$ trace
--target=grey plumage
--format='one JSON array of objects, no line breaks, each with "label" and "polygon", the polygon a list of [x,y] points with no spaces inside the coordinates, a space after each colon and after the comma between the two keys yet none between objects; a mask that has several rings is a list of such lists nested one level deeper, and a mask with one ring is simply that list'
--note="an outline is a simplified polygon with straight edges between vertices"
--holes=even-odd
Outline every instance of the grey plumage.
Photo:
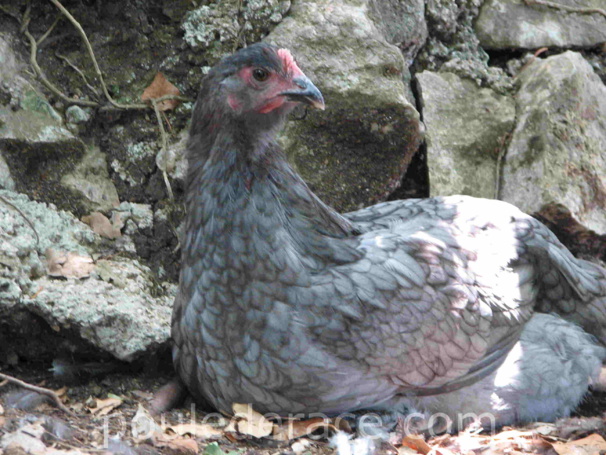
[{"label": "grey plumage", "polygon": [[[222,61],[205,77],[192,120],[188,149],[189,167],[186,195],[187,216],[179,291],[173,314],[174,363],[179,374],[194,396],[205,398],[222,411],[230,412],[232,403],[251,403],[257,411],[284,414],[322,412],[330,414],[395,404],[404,396],[442,393],[470,385],[492,374],[504,361],[535,311],[560,313],[605,341],[606,272],[594,264],[574,258],[542,224],[507,203],[461,196],[388,202],[341,216],[318,199],[285,160],[273,137],[297,101],[323,107],[321,95],[283,51],[264,44],[251,46]],[[259,67],[270,75],[264,81],[253,79]]]}]

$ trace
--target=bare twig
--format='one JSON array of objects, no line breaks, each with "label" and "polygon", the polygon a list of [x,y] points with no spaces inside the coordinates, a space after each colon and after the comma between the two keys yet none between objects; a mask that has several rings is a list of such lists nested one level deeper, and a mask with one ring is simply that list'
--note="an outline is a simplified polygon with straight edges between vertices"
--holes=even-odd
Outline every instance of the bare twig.
[{"label": "bare twig", "polygon": [[495,182],[494,199],[499,200],[500,196],[501,184],[501,172],[503,164],[504,159],[507,152],[508,147],[508,143],[513,133],[509,132],[501,138],[501,142],[496,162],[495,175]]},{"label": "bare twig", "polygon": [[99,94],[96,89],[89,84],[88,80],[82,71],[67,58],[67,57],[56,52],[55,55],[59,58],[65,61],[72,69],[78,73],[83,80],[86,86],[93,92],[95,96],[99,96]]},{"label": "bare twig", "polygon": [[30,63],[36,75],[46,88],[54,94],[65,101],[77,105],[91,107],[97,107],[100,105],[94,101],[82,100],[67,96],[46,78],[38,64],[36,56],[37,52],[37,44],[36,40],[30,32],[28,28],[29,19],[24,13],[24,17],[22,27],[22,31],[28,39],[30,43]]},{"label": "bare twig", "polygon": [[[82,26],[58,0],[50,0],[71,23],[76,28],[84,43],[92,62],[104,95],[111,106],[101,106],[100,102],[72,98],[65,94],[45,77],[37,61],[38,46],[48,37],[57,24],[61,17],[60,15],[44,34],[37,41],[30,32],[28,27],[31,19],[31,4],[28,0],[26,9],[21,19],[21,31],[28,39],[30,43],[30,62],[35,74],[45,87],[58,97],[71,104],[88,107],[100,108],[105,111],[110,107],[123,110],[143,110],[153,107],[160,129],[162,151],[166,151],[168,144],[167,136],[158,106],[163,101],[168,100],[191,101],[186,97],[171,95],[167,95],[151,100],[151,104],[122,104],[115,101],[110,94],[90,42]],[[80,75],[89,89],[98,96],[97,92],[90,84],[82,71],[69,61],[67,57],[57,54],[58,58],[62,59]],[[175,200],[166,171],[162,170],[164,180],[170,199]],[[39,242],[39,237],[32,224],[26,219],[36,234],[37,242]],[[9,13],[2,7],[2,11]]]},{"label": "bare twig", "polygon": [[0,196],[0,201],[2,202],[13,209],[20,214],[22,218],[23,218],[33,231],[36,238],[36,246],[38,246],[40,242],[38,233],[33,224],[28,218],[19,208],[2,196]]},{"label": "bare twig", "polygon": [[61,401],[57,394],[52,390],[41,387],[35,386],[13,377],[2,373],[0,373],[0,378],[28,390],[47,396],[52,399],[56,406],[61,410],[67,414],[73,417],[78,417],[74,413],[67,408]]},{"label": "bare twig", "polygon": [[[168,144],[167,135],[164,126],[160,111],[158,106],[159,102],[157,99],[151,99],[152,105],[156,116],[160,131],[161,139],[161,150],[165,153],[167,152]],[[174,200],[174,197],[167,173],[165,169],[161,169],[165,185],[171,201]]]},{"label": "bare twig", "polygon": [[0,383],[0,388],[1,388],[8,384],[10,382],[6,379],[1,382]]},{"label": "bare twig", "polygon": [[536,60],[539,55],[547,51],[549,49],[546,47],[542,47],[535,52],[532,58],[531,58],[522,66],[518,72],[514,77],[514,79],[518,77],[522,72]]},{"label": "bare twig", "polygon": [[48,29],[36,42],[37,46],[40,46],[41,44],[52,32],[61,19],[63,17],[59,15],[58,15],[53,23]]},{"label": "bare twig", "polygon": [[24,11],[21,22],[20,32],[24,32],[27,28],[31,19],[31,4],[29,0],[28,0],[25,11]]},{"label": "bare twig", "polygon": [[110,103],[116,107],[123,109],[130,109],[134,108],[139,109],[144,109],[148,106],[141,104],[125,104],[117,103],[110,95],[104,80],[103,75],[97,62],[94,52],[86,34],[81,25],[61,3],[57,0],[50,0],[70,21],[78,31],[81,37],[84,42],[90,57],[93,63],[94,68],[105,96]]},{"label": "bare twig", "polygon": [[14,13],[9,10],[9,8],[2,5],[0,5],[0,11],[16,20],[17,22],[21,23],[21,21],[17,14]]},{"label": "bare twig", "polygon": [[524,0],[525,5],[540,5],[555,9],[573,13],[586,14],[599,14],[606,17],[606,10],[599,8],[586,8],[574,7],[553,2],[545,0]]}]

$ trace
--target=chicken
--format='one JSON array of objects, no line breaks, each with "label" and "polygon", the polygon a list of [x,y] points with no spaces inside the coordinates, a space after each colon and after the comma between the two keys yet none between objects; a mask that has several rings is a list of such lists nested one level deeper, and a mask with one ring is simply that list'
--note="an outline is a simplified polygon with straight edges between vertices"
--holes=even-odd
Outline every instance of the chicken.
[{"label": "chicken", "polygon": [[[195,398],[206,400],[223,412],[230,413],[233,403],[251,403],[256,411],[288,415],[320,413],[331,415],[362,409],[388,409],[414,397],[456,397],[491,380],[519,342],[521,333],[536,312],[554,312],[572,322],[556,333],[566,336],[577,325],[606,342],[606,270],[572,256],[544,225],[505,202],[460,196],[388,202],[343,215],[324,204],[289,165],[274,138],[297,103],[324,110],[322,94],[300,69],[288,50],[257,43],[224,59],[204,78],[192,119],[188,149],[185,234],[182,244],[182,270],[172,318],[173,358],[177,372]],[[604,354],[587,335],[578,352],[591,352],[593,365],[598,365]],[[566,402],[546,416],[553,418],[574,408]],[[577,386],[585,390],[593,369],[589,367]],[[552,329],[538,318],[533,331]]]},{"label": "chicken", "polygon": [[472,423],[478,424],[489,430],[516,423],[532,421],[553,421],[557,418],[568,416],[577,406],[586,394],[589,386],[598,377],[603,361],[606,357],[606,349],[596,344],[595,340],[578,326],[555,315],[536,313],[526,325],[519,340],[510,351],[502,365],[494,372],[474,384],[449,393],[415,398],[402,398],[400,403],[387,410],[399,412],[400,419],[404,412],[405,429],[412,431],[416,428],[427,428],[436,433],[459,430]]}]

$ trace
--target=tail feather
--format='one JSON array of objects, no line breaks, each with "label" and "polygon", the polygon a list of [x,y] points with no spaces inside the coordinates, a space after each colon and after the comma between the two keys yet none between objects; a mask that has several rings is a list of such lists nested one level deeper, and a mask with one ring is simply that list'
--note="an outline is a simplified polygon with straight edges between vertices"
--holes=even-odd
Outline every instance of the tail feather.
[{"label": "tail feather", "polygon": [[538,257],[540,291],[537,304],[537,310],[541,312],[554,312],[569,320],[581,325],[584,329],[598,338],[602,344],[606,345],[606,269],[594,263],[574,257],[545,226],[536,221],[534,238],[526,244],[529,252]]}]

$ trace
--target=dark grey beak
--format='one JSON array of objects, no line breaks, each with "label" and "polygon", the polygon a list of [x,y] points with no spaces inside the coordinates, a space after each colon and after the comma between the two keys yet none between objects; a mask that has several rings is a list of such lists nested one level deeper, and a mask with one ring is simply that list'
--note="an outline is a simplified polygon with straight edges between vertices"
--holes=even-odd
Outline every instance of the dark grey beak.
[{"label": "dark grey beak", "polygon": [[293,79],[293,83],[297,88],[281,92],[280,95],[285,96],[291,101],[305,103],[316,109],[325,110],[325,105],[324,100],[322,95],[318,88],[305,76],[300,76]]}]

